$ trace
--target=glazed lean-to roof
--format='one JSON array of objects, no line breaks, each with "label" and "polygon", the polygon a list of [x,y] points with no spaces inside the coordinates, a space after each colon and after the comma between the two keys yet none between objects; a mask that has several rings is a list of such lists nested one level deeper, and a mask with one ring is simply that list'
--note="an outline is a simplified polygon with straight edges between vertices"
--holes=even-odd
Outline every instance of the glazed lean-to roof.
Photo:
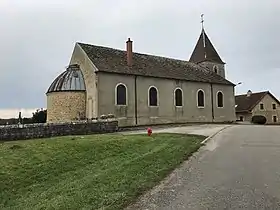
[{"label": "glazed lean-to roof", "polygon": [[85,84],[82,72],[77,64],[73,64],[75,65],[69,65],[66,70],[62,73],[53,81],[48,90],[47,93],[53,92],[70,91],[85,91]]}]

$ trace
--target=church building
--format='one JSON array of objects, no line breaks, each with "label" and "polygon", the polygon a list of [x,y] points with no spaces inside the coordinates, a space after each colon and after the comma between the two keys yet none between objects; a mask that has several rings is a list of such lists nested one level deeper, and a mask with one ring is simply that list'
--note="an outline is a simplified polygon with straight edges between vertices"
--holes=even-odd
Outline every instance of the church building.
[{"label": "church building", "polygon": [[64,122],[82,119],[90,119],[113,113],[119,122],[119,126],[127,126],[172,123],[199,122],[207,123],[212,122],[231,122],[236,120],[235,109],[234,84],[225,78],[225,64],[215,49],[204,29],[202,29],[200,36],[189,61],[138,53],[133,51],[133,42],[129,37],[126,43],[126,49],[122,50],[76,42],[68,68],[54,80],[47,91],[47,122]]}]

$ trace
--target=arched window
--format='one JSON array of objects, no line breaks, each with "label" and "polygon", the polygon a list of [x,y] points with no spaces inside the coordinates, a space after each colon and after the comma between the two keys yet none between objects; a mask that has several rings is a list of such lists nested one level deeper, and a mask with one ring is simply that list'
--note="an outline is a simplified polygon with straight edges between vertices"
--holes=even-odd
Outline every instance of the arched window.
[{"label": "arched window", "polygon": [[216,66],[213,67],[215,73],[218,73],[218,67]]},{"label": "arched window", "polygon": [[175,91],[175,106],[183,106],[183,97],[182,90],[179,88],[178,87]]},{"label": "arched window", "polygon": [[126,105],[127,103],[126,104],[127,100],[127,93],[126,86],[123,84],[118,84],[116,87],[116,105]]},{"label": "arched window", "polygon": [[150,87],[149,92],[149,106],[158,106],[158,96],[157,89],[154,87]]},{"label": "arched window", "polygon": [[222,92],[218,92],[217,95],[217,106],[221,108],[222,106],[223,108],[223,93]]},{"label": "arched window", "polygon": [[197,106],[200,107],[204,107],[204,94],[203,90],[199,90],[197,93]]}]

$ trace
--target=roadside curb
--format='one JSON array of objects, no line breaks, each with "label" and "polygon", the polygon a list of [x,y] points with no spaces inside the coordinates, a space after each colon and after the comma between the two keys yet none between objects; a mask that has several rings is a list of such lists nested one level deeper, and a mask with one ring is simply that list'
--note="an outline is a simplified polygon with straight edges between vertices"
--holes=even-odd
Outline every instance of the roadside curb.
[{"label": "roadside curb", "polygon": [[200,143],[203,144],[204,144],[215,136],[220,133],[224,130],[228,128],[234,126],[232,125],[228,125],[230,126],[226,126],[221,129],[213,134],[209,136]]}]

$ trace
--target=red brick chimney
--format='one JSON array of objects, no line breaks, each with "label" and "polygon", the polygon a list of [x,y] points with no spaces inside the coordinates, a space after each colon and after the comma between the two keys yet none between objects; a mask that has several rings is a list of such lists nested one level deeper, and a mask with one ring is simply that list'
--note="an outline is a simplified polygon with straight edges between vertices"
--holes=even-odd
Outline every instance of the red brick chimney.
[{"label": "red brick chimney", "polygon": [[129,37],[126,43],[126,48],[127,60],[127,64],[130,68],[132,65],[132,59],[133,55],[132,44],[133,43],[130,39]]}]

